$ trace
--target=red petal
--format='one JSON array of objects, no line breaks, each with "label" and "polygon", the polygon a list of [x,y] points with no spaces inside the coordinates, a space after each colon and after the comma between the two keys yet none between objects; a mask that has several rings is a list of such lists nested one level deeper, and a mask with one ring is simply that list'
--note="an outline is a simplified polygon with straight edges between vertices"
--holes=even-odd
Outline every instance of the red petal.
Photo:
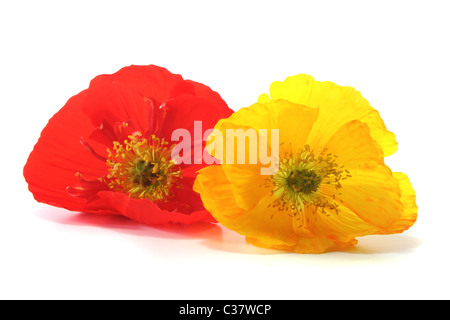
[{"label": "red petal", "polygon": [[[86,95],[86,91],[84,91],[69,100],[63,108],[50,119],[47,125],[43,130],[38,141],[30,155],[24,168],[24,176],[32,193],[37,201],[76,211],[81,211],[88,208],[85,200],[72,197],[66,192],[66,187],[79,184],[79,178],[75,175],[79,172],[89,179],[95,179],[107,173],[105,163],[101,161],[80,144],[80,137],[88,137],[92,129],[90,122],[81,109],[82,102]],[[89,144],[94,150],[102,146],[90,140]]]},{"label": "red petal", "polygon": [[202,134],[208,129],[212,129],[219,120],[232,114],[232,110],[230,109],[222,110],[222,112],[218,114],[216,107],[208,101],[204,99],[189,95],[182,95],[165,103],[165,115],[164,124],[157,133],[158,136],[169,141],[174,130],[182,128],[183,129],[187,129],[190,133],[192,138],[194,138],[194,121],[202,121],[202,130],[201,135],[197,138],[203,139]]},{"label": "red petal", "polygon": [[[228,117],[233,112],[230,108],[218,113],[215,107],[205,99],[200,98],[189,95],[184,95],[167,102],[164,109],[165,115],[163,122],[163,126],[156,132],[157,136],[171,142],[176,143],[183,141],[183,147],[187,142],[190,147],[191,156],[189,161],[189,157],[183,156],[183,164],[196,164],[203,163],[203,151],[205,146],[204,135],[205,131],[209,129],[213,129],[215,125],[221,118],[220,113],[224,117]],[[190,141],[184,141],[184,132],[181,137],[176,135],[172,141],[172,134],[179,129],[187,130],[186,134],[189,133],[186,138]],[[195,127],[195,122],[198,122],[198,128]],[[185,155],[184,151],[179,153]]]},{"label": "red petal", "polygon": [[[144,134],[148,133],[152,134],[154,129],[169,125],[169,128],[164,128],[165,132],[181,127],[179,122],[171,124],[171,120],[158,123],[165,114],[165,101],[174,104],[173,100],[180,96],[191,96],[191,101],[184,108],[195,113],[198,120],[211,119],[210,123],[216,122],[220,119],[229,116],[232,112],[217,92],[212,91],[209,87],[193,81],[185,80],[179,75],[170,73],[167,69],[152,65],[148,66],[133,66],[123,68],[114,74],[98,76],[91,81],[83,109],[92,121],[95,126],[106,125],[107,122],[111,127],[117,122],[133,121],[135,129]],[[191,116],[183,121],[182,117],[178,117],[182,123],[192,122]],[[202,107],[196,105],[200,98]]]},{"label": "red petal", "polygon": [[123,215],[131,219],[147,225],[162,225],[170,223],[174,223],[191,224],[199,221],[212,222],[216,222],[206,210],[196,211],[189,214],[185,214],[178,212],[172,212],[161,209],[154,203],[147,199],[131,199],[125,194],[109,191],[104,191],[99,193],[100,198],[104,200],[113,208]]},{"label": "red petal", "polygon": [[149,66],[131,66],[123,68],[114,74],[102,75],[95,77],[91,82],[88,91],[89,92],[85,103],[84,110],[92,121],[95,126],[99,125],[106,122],[112,125],[117,122],[123,122],[132,119],[137,129],[143,133],[152,125],[153,117],[151,104],[158,106],[164,101],[172,98],[172,91],[177,84],[183,80],[181,76],[173,74],[161,67],[151,65]]},{"label": "red petal", "polygon": [[233,112],[228,106],[218,93],[214,91],[209,87],[203,84],[190,80],[186,80],[185,82],[193,85],[194,89],[195,95],[206,100],[216,109],[217,115],[220,119],[229,117]]}]

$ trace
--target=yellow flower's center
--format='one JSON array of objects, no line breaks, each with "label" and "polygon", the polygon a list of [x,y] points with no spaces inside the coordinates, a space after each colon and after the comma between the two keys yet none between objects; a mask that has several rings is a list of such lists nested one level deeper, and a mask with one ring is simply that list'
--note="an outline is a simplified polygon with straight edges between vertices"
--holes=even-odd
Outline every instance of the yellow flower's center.
[{"label": "yellow flower's center", "polygon": [[159,139],[153,136],[149,139],[144,139],[140,133],[135,133],[122,143],[114,142],[113,150],[108,149],[108,154],[107,165],[109,166],[108,185],[113,190],[127,193],[132,198],[145,198],[154,201],[166,201],[172,194],[174,188],[181,187],[180,181],[182,177],[181,169],[171,158],[171,153],[173,146],[168,148],[168,142]]},{"label": "yellow flower's center", "polygon": [[286,210],[296,216],[300,215],[302,220],[305,206],[313,206],[316,211],[320,210],[325,213],[326,209],[332,210],[338,213],[338,206],[334,200],[339,193],[339,189],[342,188],[340,181],[351,177],[349,171],[344,169],[344,167],[337,164],[337,156],[331,154],[325,149],[315,155],[309,146],[307,145],[296,154],[290,152],[280,159],[278,172],[271,176],[269,185],[272,189],[272,193],[275,199],[271,206],[280,208],[278,210]]},{"label": "yellow flower's center", "polygon": [[290,189],[294,192],[297,193],[309,194],[317,191],[319,187],[322,180],[322,177],[313,170],[305,169],[295,169],[289,173],[289,175],[286,179],[286,187]]}]

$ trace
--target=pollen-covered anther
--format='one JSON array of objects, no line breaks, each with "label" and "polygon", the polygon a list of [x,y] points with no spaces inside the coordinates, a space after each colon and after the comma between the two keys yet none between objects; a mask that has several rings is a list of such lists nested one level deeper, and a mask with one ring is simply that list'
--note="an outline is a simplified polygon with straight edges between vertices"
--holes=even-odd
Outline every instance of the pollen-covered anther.
[{"label": "pollen-covered anther", "polygon": [[115,141],[112,150],[108,149],[108,158],[106,162],[109,167],[109,174],[107,175],[108,185],[110,189],[126,193],[132,198],[144,199],[149,199],[153,201],[167,201],[173,194],[173,188],[179,188],[183,185],[180,182],[182,175],[180,167],[171,158],[171,153],[174,145],[170,146],[167,142],[152,135],[149,139],[143,138],[141,133],[137,132],[130,136],[122,143]]},{"label": "pollen-covered anther", "polygon": [[351,177],[350,172],[343,167],[338,165],[337,160],[337,156],[329,153],[324,149],[315,155],[309,146],[305,145],[302,149],[295,154],[291,152],[286,153],[279,161],[279,168],[278,172],[271,176],[269,185],[272,189],[272,194],[275,199],[270,206],[277,207],[281,211],[286,211],[298,219],[303,221],[304,217],[303,213],[306,206],[312,206],[315,210],[327,215],[331,212],[339,214],[339,207],[335,200],[337,195],[342,187],[341,181]]}]

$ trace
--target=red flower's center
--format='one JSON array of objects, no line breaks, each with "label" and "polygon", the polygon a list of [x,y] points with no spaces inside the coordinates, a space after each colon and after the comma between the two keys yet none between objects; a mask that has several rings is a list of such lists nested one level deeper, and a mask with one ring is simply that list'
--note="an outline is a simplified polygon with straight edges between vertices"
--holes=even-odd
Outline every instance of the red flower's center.
[{"label": "red flower's center", "polygon": [[108,149],[108,155],[107,164],[109,167],[109,174],[107,175],[108,185],[113,190],[127,193],[132,198],[144,199],[149,199],[153,201],[167,201],[173,194],[173,189],[181,187],[182,173],[180,167],[171,158],[171,152],[174,146],[168,147],[169,143],[152,135],[150,139],[144,139],[140,133],[135,133],[122,143],[115,140],[113,150]]}]

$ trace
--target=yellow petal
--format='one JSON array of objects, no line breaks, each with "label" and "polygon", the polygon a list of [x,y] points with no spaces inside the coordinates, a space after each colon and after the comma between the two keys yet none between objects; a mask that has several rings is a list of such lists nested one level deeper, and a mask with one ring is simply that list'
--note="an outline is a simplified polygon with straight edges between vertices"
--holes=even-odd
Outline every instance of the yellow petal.
[{"label": "yellow petal", "polygon": [[392,225],[385,229],[379,230],[378,234],[385,234],[400,233],[408,229],[416,222],[418,214],[418,208],[416,202],[416,196],[415,192],[407,175],[403,173],[399,172],[394,172],[393,175],[398,180],[402,195],[401,194],[401,199],[403,206],[404,210],[401,218]]},{"label": "yellow petal", "polygon": [[354,212],[344,206],[339,206],[339,213],[325,209],[325,213],[317,212],[311,207],[307,208],[306,213],[308,228],[314,235],[325,235],[335,240],[343,242],[351,241],[354,238],[374,234],[387,234],[400,233],[406,230],[416,222],[418,209],[415,201],[416,197],[414,191],[406,174],[403,173],[393,172],[394,178],[398,180],[402,193],[401,199],[403,210],[401,217],[388,227],[384,228],[375,226],[370,223],[363,220]]},{"label": "yellow petal", "polygon": [[337,156],[336,160],[339,165],[343,165],[345,169],[350,171],[351,177],[341,181],[342,189],[338,190],[337,199],[342,200],[342,205],[349,209],[366,222],[380,228],[385,228],[390,226],[394,223],[399,220],[403,213],[403,206],[401,200],[401,193],[398,180],[394,178],[391,171],[384,163],[384,158],[381,150],[377,143],[370,136],[369,127],[365,124],[356,120],[347,123],[339,129],[326,146],[329,152]]},{"label": "yellow petal", "polygon": [[[352,120],[359,120],[367,124],[370,128],[370,134],[381,146],[385,156],[393,154],[397,149],[397,142],[394,134],[386,129],[385,125],[379,114],[360,93],[350,86],[343,87],[329,81],[321,82],[315,80],[310,75],[301,74],[296,76],[288,77],[284,82],[274,82],[270,87],[270,99],[283,99],[309,107],[320,109],[319,116],[315,125],[311,131],[309,144],[313,145],[324,145],[333,134],[345,123]],[[268,95],[261,95],[258,101],[267,101]]]},{"label": "yellow petal", "polygon": [[[224,138],[227,134],[228,130],[236,130],[241,129],[244,134],[249,133],[248,137],[242,136],[236,139],[231,139],[231,143],[235,146],[230,148],[228,144],[222,143],[224,147],[222,151],[224,156],[221,162],[223,172],[230,183],[230,187],[237,205],[241,208],[248,210],[252,209],[264,195],[267,191],[264,187],[268,175],[262,175],[262,170],[269,170],[273,161],[274,168],[276,166],[275,159],[262,163],[259,152],[260,146],[267,146],[264,154],[270,157],[270,145],[267,141],[267,137],[261,136],[251,127],[240,125],[236,125],[230,121],[223,121],[218,127]],[[217,144],[213,143],[209,147],[217,148]],[[229,138],[225,139],[230,143]]]},{"label": "yellow petal", "polygon": [[353,238],[376,233],[380,229],[366,221],[365,221],[354,212],[346,207],[341,205],[338,211],[331,210],[327,208],[318,211],[313,207],[308,207],[305,211],[307,226],[311,233],[317,236],[325,236],[336,241],[343,242],[351,242],[355,239]]},{"label": "yellow petal", "polygon": [[308,254],[315,254],[339,250],[344,250],[356,245],[358,241],[354,239],[350,241],[346,242],[339,242],[329,238],[325,237],[307,237],[299,238],[296,244],[291,246],[287,245],[270,245],[262,240],[254,238],[246,237],[247,242],[258,247],[267,248],[278,249],[276,250],[292,251],[297,253]]},{"label": "yellow petal", "polygon": [[241,208],[246,210],[250,210],[254,208],[260,200],[260,199],[266,195],[268,191],[266,186],[267,182],[267,176],[261,175],[261,165],[222,165],[223,171],[230,183],[230,187],[233,193],[236,204]]},{"label": "yellow petal", "polygon": [[241,128],[245,129],[252,128],[258,131],[262,129],[268,129],[267,140],[270,145],[271,139],[270,130],[273,129],[279,130],[279,134],[280,152],[288,151],[296,151],[302,148],[305,144],[312,128],[318,116],[318,109],[307,107],[284,100],[272,100],[264,103],[256,103],[249,107],[243,108],[232,114],[229,118],[219,121],[215,128],[219,130],[225,135],[225,130],[232,128]]},{"label": "yellow petal", "polygon": [[203,168],[199,171],[193,186],[193,190],[201,195],[202,202],[207,210],[214,216],[221,217],[222,215],[225,217],[232,217],[241,215],[244,211],[236,205],[230,183],[229,182],[220,165],[212,165]]},{"label": "yellow petal", "polygon": [[227,178],[221,166],[209,166],[200,170],[194,184],[194,190],[200,194],[206,208],[214,217],[219,222],[226,227],[243,235],[257,238],[271,246],[282,245],[294,245],[297,241],[297,235],[294,231],[291,217],[284,212],[280,212],[277,208],[269,207],[273,200],[269,189],[252,210],[242,210],[236,203],[230,181]]},{"label": "yellow petal", "polygon": [[270,101],[270,98],[268,94],[264,93],[260,95],[257,101],[259,103],[265,103]]}]

